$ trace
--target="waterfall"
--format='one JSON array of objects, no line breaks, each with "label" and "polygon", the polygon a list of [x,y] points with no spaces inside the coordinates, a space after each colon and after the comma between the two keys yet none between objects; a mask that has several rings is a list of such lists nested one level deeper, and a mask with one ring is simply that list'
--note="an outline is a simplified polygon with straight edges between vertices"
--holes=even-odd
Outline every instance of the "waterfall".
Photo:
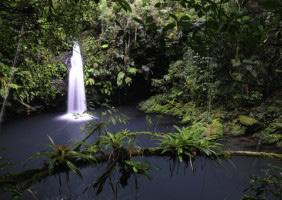
[{"label": "waterfall", "polygon": [[76,41],[73,47],[73,51],[71,59],[71,66],[69,71],[68,88],[68,97],[67,112],[70,113],[82,113],[86,111],[87,109],[85,91],[84,81],[83,70],[83,66],[82,57],[80,51],[80,47],[79,45]]},{"label": "waterfall", "polygon": [[67,109],[67,113],[63,115],[58,117],[59,120],[65,120],[75,122],[87,121],[91,120],[98,119],[97,117],[92,115],[85,112],[87,110],[86,99],[84,82],[82,57],[80,52],[80,48],[79,44],[75,41],[73,48],[72,56],[70,60],[70,65],[68,81],[68,94]]}]

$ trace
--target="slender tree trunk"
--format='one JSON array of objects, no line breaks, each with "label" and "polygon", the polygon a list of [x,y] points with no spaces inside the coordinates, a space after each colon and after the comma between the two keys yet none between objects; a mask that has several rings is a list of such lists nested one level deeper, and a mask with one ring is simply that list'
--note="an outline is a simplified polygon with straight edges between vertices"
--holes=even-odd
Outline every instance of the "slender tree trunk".
[{"label": "slender tree trunk", "polygon": [[[12,65],[12,69],[13,68],[15,67],[17,63],[20,50],[22,37],[24,30],[24,23],[21,27],[20,34],[19,33],[19,38],[15,54]],[[7,93],[5,94],[3,102],[1,107],[0,116],[0,127],[1,129],[1,124],[3,120],[5,109],[8,99],[10,91],[9,84],[8,86]],[[9,80],[9,83],[12,83],[14,78],[14,73],[13,70]]]}]

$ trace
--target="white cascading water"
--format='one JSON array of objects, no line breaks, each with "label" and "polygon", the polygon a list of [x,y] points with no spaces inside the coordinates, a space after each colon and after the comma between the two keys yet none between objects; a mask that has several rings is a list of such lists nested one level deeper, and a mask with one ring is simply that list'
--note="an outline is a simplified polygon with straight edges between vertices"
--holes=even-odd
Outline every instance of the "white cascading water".
[{"label": "white cascading water", "polygon": [[84,82],[83,67],[82,57],[80,52],[80,48],[79,43],[75,42],[73,47],[73,51],[71,59],[71,64],[69,72],[68,87],[68,95],[67,110],[67,114],[65,114],[59,117],[59,119],[63,120],[80,122],[81,121],[85,121],[89,120],[98,119],[98,118],[84,112],[88,109],[87,108],[85,90]]},{"label": "white cascading water", "polygon": [[70,113],[82,113],[86,111],[87,109],[85,91],[84,81],[83,70],[83,66],[82,57],[80,51],[80,47],[79,45],[76,41],[73,47],[73,51],[71,59],[71,65],[69,73],[68,88],[68,103],[67,112]]}]

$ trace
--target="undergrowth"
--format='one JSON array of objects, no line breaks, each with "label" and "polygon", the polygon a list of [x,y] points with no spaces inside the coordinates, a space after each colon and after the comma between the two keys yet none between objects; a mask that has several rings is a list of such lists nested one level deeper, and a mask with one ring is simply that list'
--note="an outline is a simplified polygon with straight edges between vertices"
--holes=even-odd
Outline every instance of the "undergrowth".
[{"label": "undergrowth", "polygon": [[188,126],[198,122],[204,123],[206,127],[212,127],[213,133],[216,127],[223,127],[218,129],[216,134],[228,136],[240,136],[248,134],[251,135],[255,139],[260,141],[264,144],[271,144],[282,148],[282,103],[281,99],[282,95],[278,92],[272,97],[266,100],[258,106],[249,108],[239,107],[235,109],[229,109],[218,106],[214,107],[208,112],[208,106],[198,105],[192,101],[185,101],[171,96],[171,94],[161,94],[153,96],[139,104],[138,109],[147,113],[157,113],[170,115],[179,118],[179,123]]}]

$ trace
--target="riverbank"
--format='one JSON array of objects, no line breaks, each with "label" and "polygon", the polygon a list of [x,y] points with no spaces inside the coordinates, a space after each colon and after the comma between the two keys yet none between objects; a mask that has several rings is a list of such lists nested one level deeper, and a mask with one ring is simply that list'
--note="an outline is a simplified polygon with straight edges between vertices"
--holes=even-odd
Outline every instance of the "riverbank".
[{"label": "riverbank", "polygon": [[210,131],[219,136],[224,136],[224,138],[248,138],[248,140],[252,146],[259,146],[263,145],[276,147],[281,150],[282,146],[282,95],[281,92],[266,100],[258,106],[247,108],[227,109],[223,106],[214,106],[209,109],[207,105],[203,106],[197,105],[195,103],[182,101],[172,98],[168,95],[165,94],[153,96],[147,100],[140,103],[138,108],[146,113],[159,113],[173,116],[179,118],[178,122],[184,126],[188,126],[196,122],[200,122],[206,124],[206,126],[210,128]]}]

